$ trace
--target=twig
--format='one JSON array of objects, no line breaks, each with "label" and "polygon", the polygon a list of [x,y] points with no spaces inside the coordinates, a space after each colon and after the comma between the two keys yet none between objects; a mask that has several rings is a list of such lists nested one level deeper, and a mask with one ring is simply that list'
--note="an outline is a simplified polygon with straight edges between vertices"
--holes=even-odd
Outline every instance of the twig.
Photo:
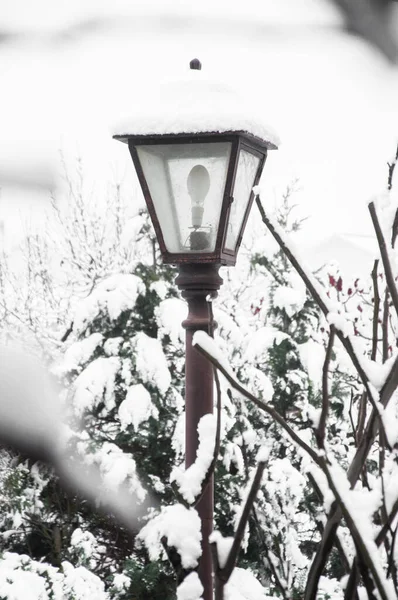
[{"label": "twig", "polygon": [[377,589],[382,600],[390,600],[389,595],[380,576],[380,574],[372,558],[368,548],[359,531],[354,519],[346,505],[342,496],[335,483],[328,464],[327,460],[322,457],[321,460],[324,472],[327,478],[329,486],[335,497],[343,514],[348,527],[355,542],[357,548],[359,560],[363,560],[364,564],[371,574]]},{"label": "twig", "polygon": [[386,282],[392,299],[397,316],[398,316],[398,291],[395,283],[395,279],[392,270],[385,239],[377,214],[374,202],[369,203],[369,211],[371,216],[375,231],[379,246],[386,278]]},{"label": "twig", "polygon": [[[335,544],[338,551],[344,567],[348,573],[350,569],[350,562],[347,553],[342,544],[338,536],[336,536]],[[307,474],[308,479],[315,491],[319,499],[322,504],[324,503],[324,497],[317,483],[315,478],[309,470]],[[320,531],[321,535],[323,532],[323,525]]]},{"label": "twig", "polygon": [[373,330],[372,343],[371,360],[375,361],[377,355],[378,337],[378,333],[380,302],[380,296],[378,286],[378,266],[379,260],[375,259],[374,266],[371,275],[372,275],[373,289],[374,300],[373,313],[373,324],[372,322]]},{"label": "twig", "polygon": [[183,568],[180,555],[174,547],[169,547],[167,541],[167,536],[162,536],[161,541],[162,545],[171,564],[176,575],[177,585],[180,585],[189,573],[190,571]]},{"label": "twig", "polygon": [[357,556],[355,556],[353,560],[351,571],[349,577],[345,591],[344,596],[344,600],[352,600],[353,598],[357,599],[358,597],[357,587],[359,582],[359,573]]},{"label": "twig", "polygon": [[391,526],[395,518],[398,513],[398,497],[393,505],[393,506],[388,516],[388,520],[387,521],[379,532],[375,540],[376,545],[379,546],[382,544],[388,532],[391,531]]},{"label": "twig", "polygon": [[356,431],[356,435],[357,445],[360,444],[363,436],[364,428],[366,420],[367,408],[367,395],[365,391],[361,395],[359,402],[359,410],[357,427]]},{"label": "twig", "polygon": [[288,595],[284,585],[283,586],[282,580],[275,565],[268,549],[267,543],[264,538],[265,536],[260,524],[255,506],[253,506],[253,515],[259,539],[263,549],[272,575],[275,581],[275,584],[281,593],[284,600],[288,600]]},{"label": "twig", "polygon": [[[396,152],[394,160],[390,163],[387,163],[388,169],[388,177],[387,188],[390,192],[393,186],[393,179],[395,167],[398,160],[398,143],[397,145]],[[394,248],[394,244],[396,236],[396,231],[393,225],[393,232],[392,245]],[[395,221],[397,218],[397,214],[396,214],[394,222],[394,226],[395,225]],[[394,235],[395,232],[395,237]]]},{"label": "twig", "polygon": [[397,591],[397,576],[395,564],[394,553],[397,534],[398,526],[397,526],[393,532],[389,558],[388,563],[387,577],[389,577],[391,573],[392,575],[393,573],[393,578],[395,590]]},{"label": "twig", "polygon": [[389,346],[388,335],[389,305],[389,291],[387,286],[385,292],[383,307],[382,335],[382,353],[383,363],[387,361],[388,357],[388,350]]},{"label": "twig", "polygon": [[218,571],[217,576],[224,584],[228,582],[236,563],[243,539],[246,526],[259,489],[265,467],[265,461],[259,461],[256,472],[244,507],[235,533],[234,540],[224,567]]},{"label": "twig", "polygon": [[315,436],[320,449],[324,449],[326,424],[329,408],[329,388],[328,384],[329,368],[331,360],[335,334],[335,327],[331,324],[330,331],[330,335],[323,367],[322,388],[322,408],[318,427],[315,432]]}]

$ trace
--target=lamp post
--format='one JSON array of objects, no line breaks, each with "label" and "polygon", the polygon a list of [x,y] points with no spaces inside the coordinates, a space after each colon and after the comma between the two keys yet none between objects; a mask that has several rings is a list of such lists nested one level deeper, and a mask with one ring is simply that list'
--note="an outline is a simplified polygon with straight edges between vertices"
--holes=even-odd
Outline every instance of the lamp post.
[{"label": "lamp post", "polygon": [[[159,96],[158,112],[164,111],[160,118],[144,108],[144,114],[138,114],[131,120],[120,124],[114,137],[128,144],[131,155],[157,237],[164,262],[179,266],[179,273],[176,282],[188,304],[189,314],[183,325],[186,331],[185,399],[186,413],[186,468],[195,461],[198,444],[198,424],[202,416],[213,412],[213,369],[211,364],[192,347],[192,339],[195,331],[209,329],[207,297],[215,298],[223,281],[218,273],[220,266],[234,266],[253,199],[252,188],[259,183],[268,150],[277,148],[277,139],[268,129],[244,115],[244,104],[234,95],[225,94],[221,85],[200,80],[201,63],[195,58],[190,64],[192,78],[184,85],[167,86]],[[199,575],[204,589],[203,600],[213,600],[212,565],[208,538],[212,530],[214,485],[211,478],[197,507],[202,524],[202,555],[199,566]]]}]

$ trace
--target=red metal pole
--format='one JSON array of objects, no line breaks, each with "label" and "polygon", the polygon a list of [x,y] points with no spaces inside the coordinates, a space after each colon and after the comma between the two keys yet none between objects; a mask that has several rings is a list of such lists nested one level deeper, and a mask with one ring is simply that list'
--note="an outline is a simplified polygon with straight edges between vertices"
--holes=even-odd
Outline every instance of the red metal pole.
[{"label": "red metal pole", "polygon": [[[195,331],[202,330],[208,331],[210,326],[207,296],[216,297],[222,280],[218,273],[219,265],[207,264],[189,264],[181,265],[179,275],[175,281],[182,291],[182,296],[188,301],[189,315],[182,325],[186,330],[185,404],[186,408],[186,467],[190,466],[195,460],[198,446],[198,436],[197,427],[202,416],[209,413],[213,413],[213,367],[192,345],[192,339]],[[196,507],[202,523],[202,554],[198,571],[204,589],[203,600],[213,600],[213,584],[211,551],[208,539],[213,527],[214,489],[213,478],[211,478],[201,499]]]}]

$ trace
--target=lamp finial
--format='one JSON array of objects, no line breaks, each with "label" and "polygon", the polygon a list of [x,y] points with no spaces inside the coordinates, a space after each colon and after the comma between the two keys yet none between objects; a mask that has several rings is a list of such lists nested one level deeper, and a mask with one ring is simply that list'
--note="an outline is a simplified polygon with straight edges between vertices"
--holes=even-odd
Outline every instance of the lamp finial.
[{"label": "lamp finial", "polygon": [[202,67],[200,60],[196,58],[195,58],[190,61],[190,69],[193,70],[201,70],[201,66]]}]

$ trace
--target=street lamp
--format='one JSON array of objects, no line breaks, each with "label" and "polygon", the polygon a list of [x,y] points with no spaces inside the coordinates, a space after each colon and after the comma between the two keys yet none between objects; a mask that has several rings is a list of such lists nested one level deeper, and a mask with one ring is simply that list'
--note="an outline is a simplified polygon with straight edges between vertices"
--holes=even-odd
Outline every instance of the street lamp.
[{"label": "street lamp", "polygon": [[[195,461],[198,444],[197,426],[202,416],[213,412],[213,366],[191,346],[195,331],[209,329],[207,296],[215,297],[223,281],[217,272],[222,265],[234,266],[253,199],[253,187],[259,183],[268,150],[277,148],[277,137],[252,116],[241,99],[218,83],[211,83],[200,78],[201,63],[195,58],[190,64],[190,79],[182,85],[178,83],[167,85],[156,96],[157,106],[144,106],[133,118],[120,124],[114,137],[128,144],[135,168],[157,237],[164,262],[180,266],[176,282],[188,304],[189,314],[183,325],[186,330],[185,398],[186,408],[186,468]],[[204,600],[213,600],[211,555],[208,538],[212,530],[213,516],[213,483],[211,479],[197,507],[202,523],[202,555],[199,567],[199,575],[204,588]]]}]

